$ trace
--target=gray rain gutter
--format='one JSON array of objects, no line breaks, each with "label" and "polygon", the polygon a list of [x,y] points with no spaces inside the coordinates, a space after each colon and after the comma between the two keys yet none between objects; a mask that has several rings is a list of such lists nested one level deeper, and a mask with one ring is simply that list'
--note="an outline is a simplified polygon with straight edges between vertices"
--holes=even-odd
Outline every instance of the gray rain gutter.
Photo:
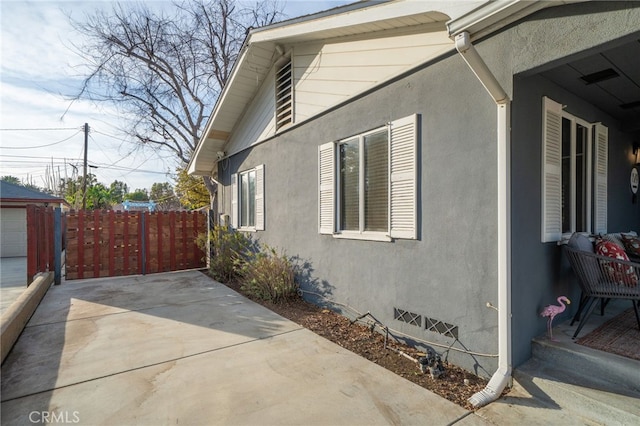
[{"label": "gray rain gutter", "polygon": [[465,31],[455,35],[455,42],[456,48],[462,57],[493,99],[497,106],[497,132],[498,232],[498,369],[493,375],[486,387],[469,398],[469,402],[476,407],[481,407],[497,399],[511,379],[512,366],[511,291],[511,217],[510,182],[511,178],[510,163],[510,119],[511,101],[502,87],[480,56],[471,42],[469,33]]}]

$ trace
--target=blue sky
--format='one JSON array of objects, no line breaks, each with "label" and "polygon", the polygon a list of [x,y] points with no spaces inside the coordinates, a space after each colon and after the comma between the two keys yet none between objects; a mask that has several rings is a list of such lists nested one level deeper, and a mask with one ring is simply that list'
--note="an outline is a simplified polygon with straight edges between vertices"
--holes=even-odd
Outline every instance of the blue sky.
[{"label": "blue sky", "polygon": [[[70,102],[65,96],[76,92],[82,79],[80,73],[82,63],[71,47],[80,37],[71,29],[66,13],[77,19],[99,8],[111,8],[111,1],[21,1],[3,0],[0,4],[0,121],[0,169],[0,175],[11,175],[44,187],[48,167],[63,177],[71,177],[75,167],[82,174],[84,135],[82,129],[85,122],[92,128],[89,136],[88,163],[99,167],[90,169],[106,186],[115,180],[124,181],[131,189],[148,188],[155,182],[173,182],[167,172],[173,173],[176,163],[170,152],[139,151],[134,144],[123,139],[117,130],[118,114],[110,107],[82,101]],[[284,13],[290,18],[324,10],[352,2],[341,0],[279,0],[285,5]],[[171,2],[167,0],[146,1],[154,7],[169,7]],[[59,129],[55,130],[26,130],[22,129]]]}]

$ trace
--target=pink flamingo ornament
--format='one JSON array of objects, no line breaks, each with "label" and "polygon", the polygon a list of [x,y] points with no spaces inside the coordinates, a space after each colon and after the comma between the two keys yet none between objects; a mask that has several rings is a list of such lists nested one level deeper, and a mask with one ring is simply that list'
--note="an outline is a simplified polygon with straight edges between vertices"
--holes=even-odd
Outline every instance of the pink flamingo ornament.
[{"label": "pink flamingo ornament", "polygon": [[550,340],[553,341],[557,341],[553,338],[552,331],[552,322],[555,316],[565,311],[566,307],[563,301],[570,305],[571,301],[565,296],[561,296],[556,299],[561,306],[553,305],[547,305],[539,315],[543,317],[548,317],[547,328]]}]

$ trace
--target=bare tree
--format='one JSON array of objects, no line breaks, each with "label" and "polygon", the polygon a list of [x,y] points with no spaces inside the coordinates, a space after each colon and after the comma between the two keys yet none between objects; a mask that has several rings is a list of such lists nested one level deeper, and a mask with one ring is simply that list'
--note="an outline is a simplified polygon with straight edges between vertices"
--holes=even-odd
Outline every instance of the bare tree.
[{"label": "bare tree", "polygon": [[[74,46],[86,61],[87,68],[82,89],[74,98],[110,103],[117,107],[125,123],[122,130],[135,141],[146,146],[173,151],[183,166],[190,160],[213,106],[229,76],[249,28],[270,24],[281,15],[281,8],[276,1],[257,2],[252,9],[242,8],[235,0],[190,0],[173,3],[172,8],[152,9],[141,3],[116,4],[111,11],[99,11],[84,17],[83,22],[71,20],[74,27],[86,42]],[[216,184],[209,178],[203,180],[214,201]]]}]

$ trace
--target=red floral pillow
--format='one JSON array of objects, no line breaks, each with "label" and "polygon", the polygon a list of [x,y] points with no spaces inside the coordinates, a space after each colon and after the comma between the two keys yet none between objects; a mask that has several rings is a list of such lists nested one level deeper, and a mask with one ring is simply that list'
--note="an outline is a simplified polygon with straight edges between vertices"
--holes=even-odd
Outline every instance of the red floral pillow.
[{"label": "red floral pillow", "polygon": [[629,234],[621,234],[621,238],[625,248],[626,252],[631,256],[640,258],[640,238]]},{"label": "red floral pillow", "polygon": [[[633,267],[626,265],[612,263],[603,261],[602,264],[610,279],[619,284],[624,284],[628,286],[635,287],[638,283],[638,278],[635,273]],[[624,250],[614,243],[604,240],[598,240],[596,243],[596,253],[602,256],[606,256],[611,258],[626,261],[630,261]]]}]

